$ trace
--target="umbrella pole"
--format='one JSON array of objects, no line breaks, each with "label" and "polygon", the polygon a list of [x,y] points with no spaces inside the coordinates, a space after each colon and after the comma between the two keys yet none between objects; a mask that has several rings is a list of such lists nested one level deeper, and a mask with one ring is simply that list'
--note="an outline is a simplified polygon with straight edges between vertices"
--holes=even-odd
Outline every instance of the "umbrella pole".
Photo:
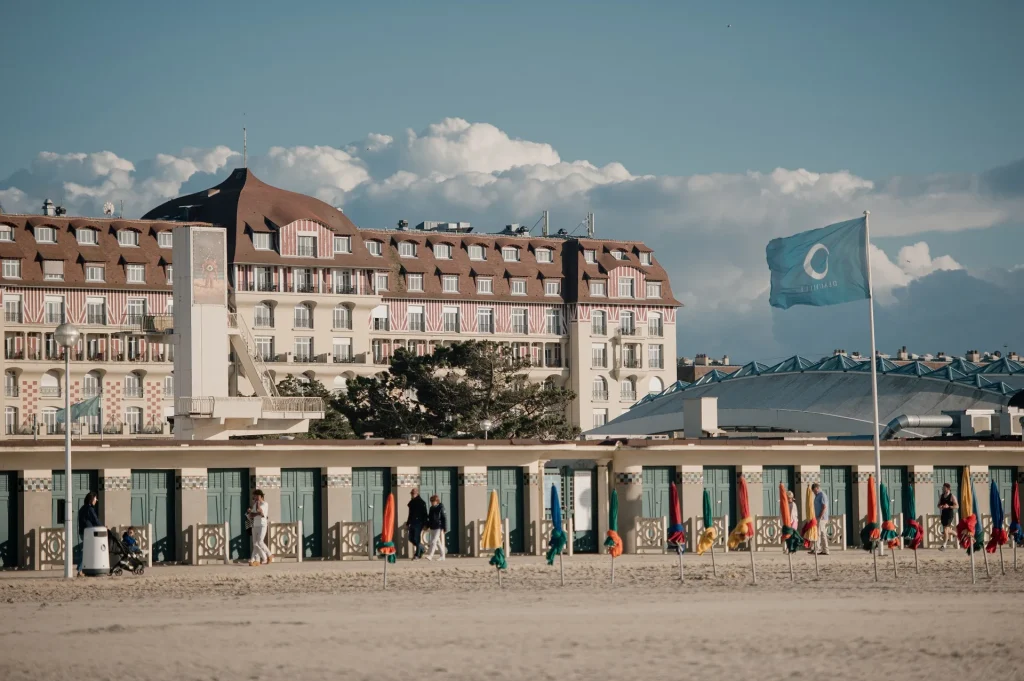
[{"label": "umbrella pole", "polygon": [[713,571],[713,575],[717,578],[717,568],[715,558],[714,546],[713,543],[710,549]]},{"label": "umbrella pole", "polygon": [[559,560],[560,582],[562,587],[564,587],[564,571],[562,555],[563,554],[559,553]]},{"label": "umbrella pole", "polygon": [[871,552],[873,557],[874,573],[874,578],[877,583],[878,580],[878,576],[877,555],[878,553],[874,545]]},{"label": "umbrella pole", "polygon": [[614,568],[614,564],[615,558],[614,556],[615,555],[611,556],[611,560],[610,581],[611,585],[614,585],[615,572]]},{"label": "umbrella pole", "polygon": [[680,547],[677,547],[678,558],[679,566],[679,573],[680,581],[685,582],[683,563],[683,553]]},{"label": "umbrella pole", "polygon": [[752,572],[752,583],[756,585],[756,570],[754,558],[754,548],[751,541],[749,539],[747,544],[750,555],[751,564]]},{"label": "umbrella pole", "polygon": [[815,569],[815,574],[816,578],[820,576],[819,573],[818,555],[816,550],[813,552]]},{"label": "umbrella pole", "polygon": [[987,578],[991,580],[991,575],[988,558],[987,557],[987,552],[982,549],[983,560],[986,571]]},{"label": "umbrella pole", "polygon": [[898,571],[895,550],[894,546],[889,548],[891,552],[893,561],[894,577],[898,579]]},{"label": "umbrella pole", "polygon": [[1000,544],[999,549],[1000,566],[1001,574],[1005,576],[1005,569],[1003,557],[1003,549]]},{"label": "umbrella pole", "polygon": [[385,556],[383,576],[383,589],[387,591],[387,577],[388,561],[386,556]]},{"label": "umbrella pole", "polygon": [[794,570],[793,572],[792,556],[792,552],[786,550],[789,566],[789,571],[791,579],[791,582],[795,581]]},{"label": "umbrella pole", "polygon": [[914,549],[915,567],[916,574],[920,574],[918,553],[917,549]]},{"label": "umbrella pole", "polygon": [[502,572],[500,568],[498,568],[497,571],[499,588],[502,588],[502,576],[501,572]]},{"label": "umbrella pole", "polygon": [[1018,567],[1017,560],[1017,544],[1014,540],[1013,547],[1013,563],[1014,571],[1017,571]]},{"label": "umbrella pole", "polygon": [[972,584],[976,584],[976,578],[975,559],[973,547],[969,551],[971,568],[972,580]]}]

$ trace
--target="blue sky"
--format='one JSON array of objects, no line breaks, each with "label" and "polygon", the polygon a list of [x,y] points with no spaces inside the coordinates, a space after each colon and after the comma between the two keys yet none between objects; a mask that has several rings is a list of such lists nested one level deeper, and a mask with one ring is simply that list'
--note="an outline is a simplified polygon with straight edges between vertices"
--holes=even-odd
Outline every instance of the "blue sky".
[{"label": "blue sky", "polygon": [[812,349],[866,348],[864,328],[848,311],[773,313],[768,306],[764,245],[771,239],[872,211],[873,242],[885,254],[876,260],[881,346],[956,353],[1024,338],[1024,80],[1024,1],[781,2],[395,2],[11,3],[0,12],[4,30],[0,66],[0,201],[7,211],[36,212],[44,197],[66,204],[73,214],[99,214],[105,201],[124,202],[126,217],[138,216],[170,197],[212,186],[240,163],[241,126],[249,127],[249,165],[265,181],[329,201],[366,228],[392,225],[399,219],[469,220],[486,230],[516,221],[533,225],[544,208],[552,211],[553,227],[572,229],[588,211],[596,211],[600,237],[642,239],[655,248],[681,302],[678,352],[763,358]]}]

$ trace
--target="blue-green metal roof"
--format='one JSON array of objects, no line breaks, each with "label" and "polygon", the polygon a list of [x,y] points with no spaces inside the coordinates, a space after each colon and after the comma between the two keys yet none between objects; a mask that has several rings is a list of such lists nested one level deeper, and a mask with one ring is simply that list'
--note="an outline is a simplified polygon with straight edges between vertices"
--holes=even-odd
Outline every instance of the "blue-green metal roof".
[{"label": "blue-green metal roof", "polygon": [[729,378],[730,374],[722,372],[717,369],[713,369],[691,385],[696,386],[705,385],[709,383],[716,383]]},{"label": "blue-green metal roof", "polygon": [[825,358],[808,368],[807,371],[846,371],[857,370],[858,366],[863,363],[844,355],[835,355]]},{"label": "blue-green metal roof", "polygon": [[[883,374],[896,372],[900,367],[890,360],[883,357],[878,357],[876,360],[876,371]],[[871,365],[869,361],[863,361],[854,370],[858,371],[871,372]]]},{"label": "blue-green metal roof", "polygon": [[754,361],[745,365],[738,371],[730,375],[734,378],[739,378],[747,376],[756,376],[769,371],[771,367],[767,365]]},{"label": "blue-green metal roof", "polygon": [[985,365],[977,369],[975,373],[980,374],[1000,374],[1009,375],[1024,372],[1024,364],[1016,361],[1005,358],[1000,359]]},{"label": "blue-green metal roof", "polygon": [[915,361],[897,368],[888,373],[899,375],[908,375],[921,377],[933,372],[931,368],[919,361]]},{"label": "blue-green metal roof", "polygon": [[795,355],[766,370],[764,373],[785,373],[803,371],[815,364],[809,360],[798,355]]},{"label": "blue-green metal roof", "polygon": [[974,372],[979,369],[980,365],[965,360],[961,358],[957,358],[950,363],[950,367],[966,375]]},{"label": "blue-green metal roof", "polygon": [[941,380],[954,381],[958,381],[966,378],[968,374],[958,370],[951,366],[945,366],[925,374],[926,378],[933,378]]}]

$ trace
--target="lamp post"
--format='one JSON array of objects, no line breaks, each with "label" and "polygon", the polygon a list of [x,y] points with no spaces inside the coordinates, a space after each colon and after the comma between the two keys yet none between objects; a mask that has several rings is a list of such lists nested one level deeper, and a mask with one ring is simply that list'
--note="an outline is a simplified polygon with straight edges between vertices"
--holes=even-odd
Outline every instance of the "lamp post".
[{"label": "lamp post", "polygon": [[492,420],[485,418],[480,425],[484,429],[485,433],[485,441],[488,440],[489,432],[493,425]]},{"label": "lamp post", "polygon": [[65,447],[65,553],[64,561],[66,579],[74,578],[73,565],[73,496],[71,450],[70,378],[70,354],[72,349],[78,342],[81,333],[76,327],[66,322],[58,326],[54,334],[54,338],[58,345],[64,349],[65,368],[64,383],[65,406],[64,413]]}]

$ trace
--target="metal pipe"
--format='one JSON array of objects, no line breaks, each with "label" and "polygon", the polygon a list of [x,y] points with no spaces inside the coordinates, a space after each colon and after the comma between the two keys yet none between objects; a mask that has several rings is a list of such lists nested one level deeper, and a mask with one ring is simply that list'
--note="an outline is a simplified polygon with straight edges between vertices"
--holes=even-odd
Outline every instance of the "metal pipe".
[{"label": "metal pipe", "polygon": [[909,428],[950,428],[957,424],[958,420],[957,416],[945,414],[941,415],[912,415],[902,414],[890,421],[882,432],[881,439],[886,440],[892,439],[899,431]]}]

